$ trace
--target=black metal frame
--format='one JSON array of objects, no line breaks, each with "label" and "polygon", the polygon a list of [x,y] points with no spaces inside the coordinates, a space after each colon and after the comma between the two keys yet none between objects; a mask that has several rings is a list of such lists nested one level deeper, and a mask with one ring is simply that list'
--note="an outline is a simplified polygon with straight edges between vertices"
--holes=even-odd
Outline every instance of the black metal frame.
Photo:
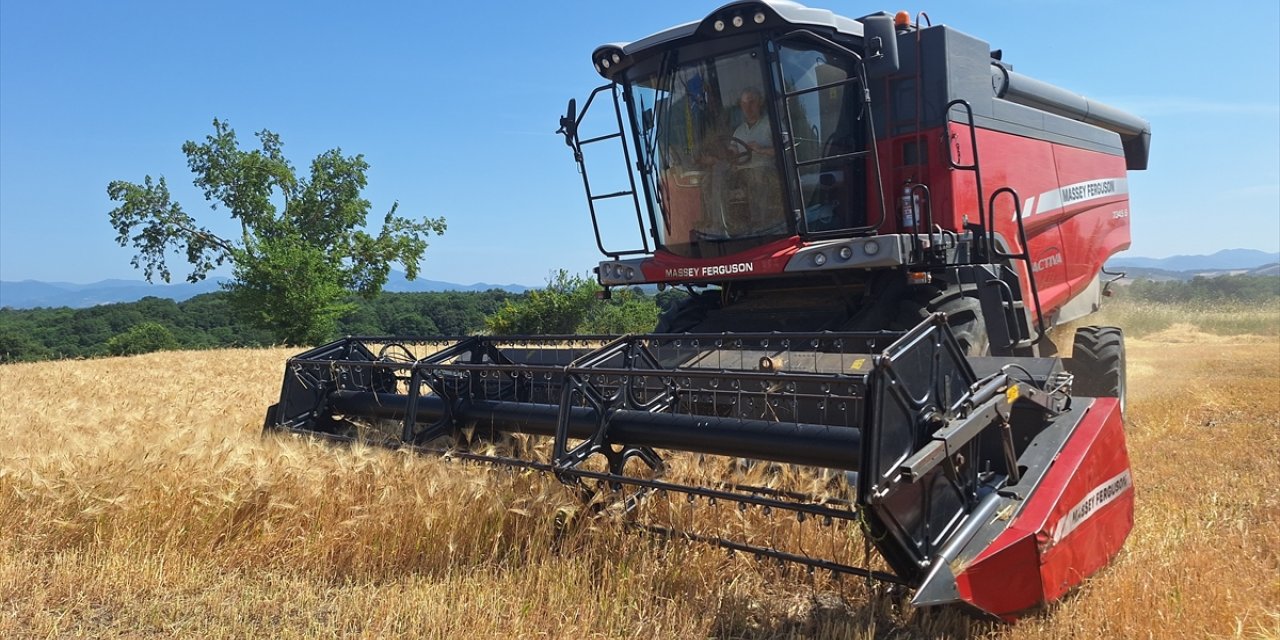
[{"label": "black metal frame", "polygon": [[[979,379],[939,314],[907,332],[704,334],[608,336],[486,337],[415,342],[397,338],[346,338],[290,359],[280,401],[268,414],[266,427],[343,440],[358,438],[358,421],[382,422],[381,443],[463,459],[546,471],[588,496],[630,488],[623,500],[629,512],[648,493],[674,493],[821,520],[862,525],[893,573],[713,536],[689,535],[722,547],[847,574],[918,585],[945,544],[954,537],[987,494],[1019,480],[1018,461],[1028,437],[1051,424],[1066,402],[1061,388],[1040,391],[1055,374],[1015,377],[1003,371]],[[854,501],[808,496],[753,486],[693,486],[663,479],[665,449],[857,472]],[[463,422],[553,438],[550,463],[500,456],[439,445],[438,437],[457,434]],[[1015,401],[1023,408],[1017,439],[1008,425]],[[639,476],[625,467],[638,459],[646,471]],[[603,472],[584,463],[598,457],[605,461]],[[431,350],[417,358],[414,349]]]},{"label": "black metal frame", "polygon": [[[776,87],[786,118],[788,128],[793,121],[789,100],[793,97],[845,85],[856,83],[862,90],[862,99],[860,103],[868,149],[800,161],[793,145],[788,164],[794,179],[796,199],[801,214],[797,230],[802,236],[817,239],[856,236],[877,232],[882,228],[888,216],[886,199],[883,188],[883,180],[874,122],[870,91],[864,61],[860,54],[809,29],[795,29],[773,40],[773,44],[778,45],[790,39],[806,39],[850,57],[854,61],[855,75],[851,78],[796,91],[787,92],[783,86]],[[876,186],[874,190],[879,204],[879,218],[875,223],[823,232],[810,232],[807,228],[805,205],[800,187],[800,170],[805,167],[821,163],[869,156],[872,162]],[[783,76],[780,63],[775,62],[776,72],[780,80]]]},{"label": "black metal frame", "polygon": [[[646,255],[652,252],[646,232],[632,164],[630,148],[624,133],[625,125],[616,90],[621,86],[613,82],[596,88],[589,96],[573,123],[570,133],[567,138],[574,153],[574,157],[581,175],[595,234],[596,244],[601,253],[613,259],[629,255]],[[611,251],[605,248],[596,209],[596,201],[615,198],[631,196],[641,238],[642,248],[617,251]],[[629,184],[628,190],[596,195],[592,191],[582,147],[614,139],[620,140],[623,148],[623,157]],[[578,139],[577,130],[598,94],[606,90],[610,92],[613,102],[617,131],[583,140]],[[646,181],[645,188],[647,194],[648,186]],[[650,217],[652,223],[652,211]]]}]

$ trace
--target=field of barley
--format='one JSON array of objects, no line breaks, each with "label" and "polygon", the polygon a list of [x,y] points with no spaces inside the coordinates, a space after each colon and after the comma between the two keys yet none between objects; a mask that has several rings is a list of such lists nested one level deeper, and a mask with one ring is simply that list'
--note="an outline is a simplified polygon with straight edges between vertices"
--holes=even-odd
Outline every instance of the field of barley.
[{"label": "field of barley", "polygon": [[[1011,626],[973,620],[952,611],[925,613],[904,606],[904,594],[855,580],[813,576],[683,541],[663,544],[628,532],[608,515],[575,517],[570,528],[556,526],[557,517],[581,508],[575,495],[552,479],[365,447],[336,447],[291,437],[260,437],[263,411],[277,397],[287,349],[160,353],[137,357],[0,366],[0,638],[124,637],[729,638],[1133,638],[1280,638],[1280,308],[1175,308],[1129,303],[1094,321],[1117,322],[1129,332],[1130,399],[1127,431],[1138,499],[1135,528],[1118,560],[1064,600]],[[722,515],[690,509],[670,517],[709,521]]]}]

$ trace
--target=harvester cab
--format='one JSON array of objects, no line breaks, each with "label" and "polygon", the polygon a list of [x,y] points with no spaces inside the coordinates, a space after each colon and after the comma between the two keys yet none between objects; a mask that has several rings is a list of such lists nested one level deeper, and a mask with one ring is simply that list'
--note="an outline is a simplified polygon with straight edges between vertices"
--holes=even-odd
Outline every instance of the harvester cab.
[{"label": "harvester cab", "polygon": [[[1150,132],[1145,120],[1014,72],[987,43],[945,26],[928,26],[879,12],[856,20],[787,2],[734,2],[697,21],[631,43],[600,46],[592,56],[595,68],[609,83],[593,92],[580,113],[573,107],[561,127],[579,165],[603,260],[595,272],[603,286],[683,286],[702,293],[667,314],[664,331],[908,329],[932,312],[946,312],[968,352],[1014,355],[1051,354],[1046,329],[1097,310],[1101,299],[1104,260],[1129,245],[1126,169],[1145,169]],[[620,144],[629,179],[623,188],[600,193],[593,185],[583,148],[603,143]],[[579,125],[591,107],[613,110],[616,130],[580,138]],[[637,241],[626,246],[606,232],[606,215],[634,217]]]},{"label": "harvester cab", "polygon": [[[1142,119],[1015,73],[986,43],[957,31],[882,13],[852,19],[789,2],[744,0],[630,44],[602,45],[590,58],[607,83],[560,118],[560,128],[580,170],[603,261],[595,272],[604,287],[650,285],[687,287],[690,296],[665,311],[654,334],[617,336],[348,337],[289,359],[279,402],[268,410],[265,428],[341,440],[360,439],[483,463],[546,471],[644,533],[694,540],[831,573],[861,576],[909,586],[918,606],[957,604],[1006,620],[1055,599],[1103,567],[1119,551],[1133,523],[1133,491],[1123,433],[1124,351],[1119,329],[1089,326],[1077,332],[1072,358],[1054,358],[1046,329],[1098,309],[1105,259],[1129,243],[1126,169],[1145,169],[1150,127]],[[621,149],[625,188],[595,191],[584,149],[610,141]],[[637,233],[632,247],[607,243],[605,205],[621,202]],[[688,529],[680,507],[737,510],[732,517],[698,519],[712,531]],[[590,136],[581,129],[586,112],[606,108],[615,130]],[[515,433],[540,437],[532,446],[476,447]],[[779,513],[793,515],[797,529],[770,524]],[[874,547],[880,559],[858,561]]]}]

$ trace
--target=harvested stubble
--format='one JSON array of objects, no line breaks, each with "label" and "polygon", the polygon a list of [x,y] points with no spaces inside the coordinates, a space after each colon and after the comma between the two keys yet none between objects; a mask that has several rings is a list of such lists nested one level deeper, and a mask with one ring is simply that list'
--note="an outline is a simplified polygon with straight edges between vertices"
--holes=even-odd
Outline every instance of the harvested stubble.
[{"label": "harvested stubble", "polygon": [[[1130,449],[1139,490],[1136,529],[1117,562],[1060,604],[1013,627],[993,626],[950,613],[927,615],[902,606],[902,596],[854,580],[832,581],[696,545],[667,543],[627,533],[610,517],[577,518],[567,532],[556,534],[556,514],[579,507],[572,493],[551,479],[360,447],[339,448],[292,438],[259,438],[262,412],[277,391],[286,350],[154,354],[137,358],[0,366],[0,637],[128,636],[285,637],[369,636],[460,637],[1140,637],[1269,636],[1280,632],[1280,470],[1280,340],[1275,335],[1225,337],[1182,331],[1131,341]],[[696,525],[730,518],[722,508],[666,514]]]}]

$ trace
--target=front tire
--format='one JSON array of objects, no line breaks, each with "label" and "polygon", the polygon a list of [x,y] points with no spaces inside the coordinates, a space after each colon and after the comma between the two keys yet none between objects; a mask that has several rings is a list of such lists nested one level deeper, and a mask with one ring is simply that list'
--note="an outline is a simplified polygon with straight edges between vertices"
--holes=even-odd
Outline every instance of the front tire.
[{"label": "front tire", "polygon": [[656,326],[653,332],[657,334],[663,334],[695,332],[706,318],[709,311],[714,307],[717,300],[718,292],[704,292],[697,294],[693,294],[673,302],[671,306],[660,313]]},{"label": "front tire", "polygon": [[1075,377],[1073,389],[1076,394],[1086,397],[1113,397],[1119,400],[1122,413],[1126,408],[1127,389],[1125,345],[1122,329],[1116,327],[1086,326],[1076,330],[1071,358],[1067,362],[1067,368]]},{"label": "front tire", "polygon": [[947,325],[959,343],[964,354],[970,356],[984,356],[990,354],[990,344],[980,303],[976,298],[936,289],[923,289],[915,294],[905,298],[901,304],[896,329],[903,330],[913,328],[932,314],[940,312],[946,314]]}]

